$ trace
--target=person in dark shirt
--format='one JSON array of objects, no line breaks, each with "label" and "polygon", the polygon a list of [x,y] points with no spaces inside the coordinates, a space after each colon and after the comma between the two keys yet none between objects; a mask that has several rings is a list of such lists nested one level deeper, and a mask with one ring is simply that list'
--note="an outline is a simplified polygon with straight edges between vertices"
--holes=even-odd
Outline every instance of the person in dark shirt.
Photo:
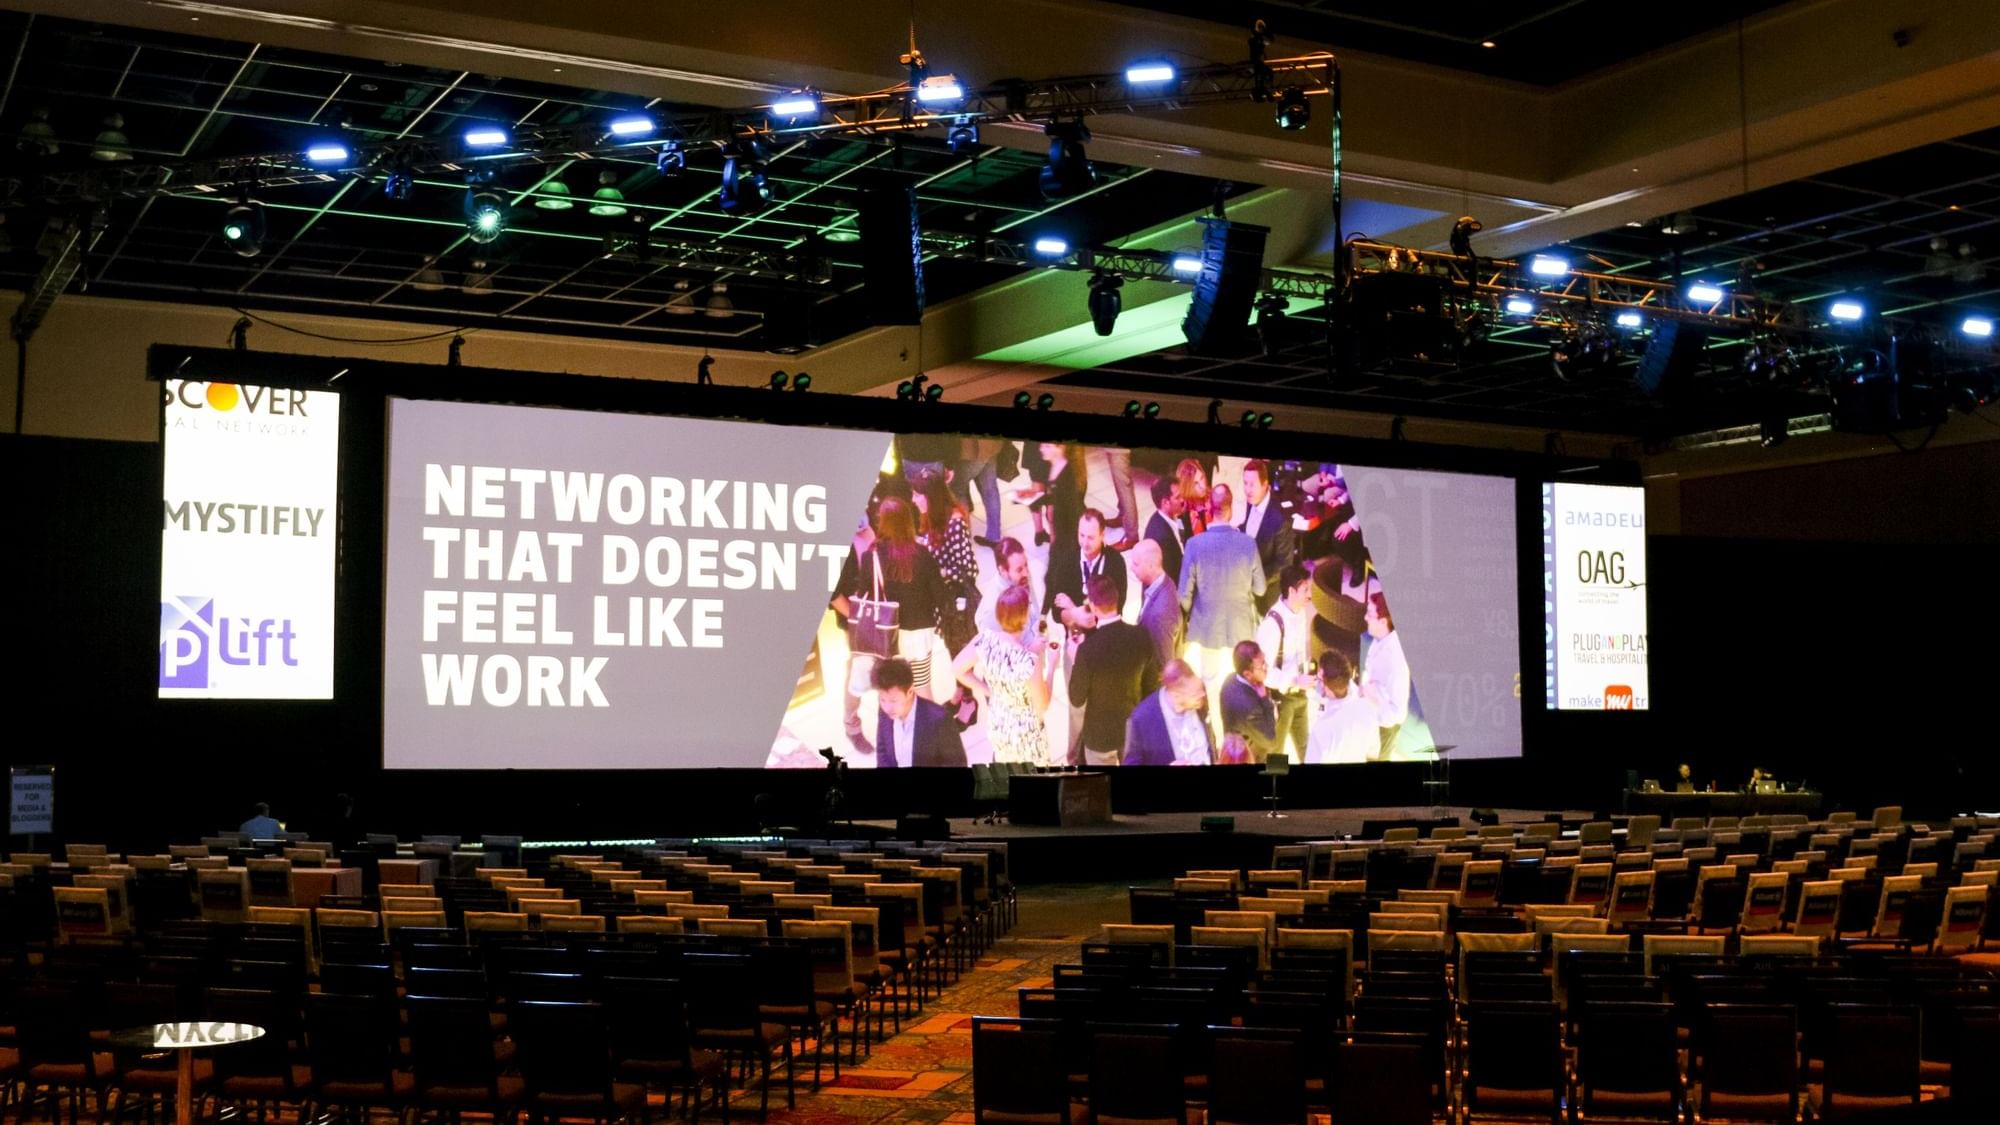
[{"label": "person in dark shirt", "polygon": [[269,803],[259,802],[254,805],[253,816],[242,823],[238,829],[242,834],[252,839],[277,839],[282,836],[284,829],[282,824],[272,816]]},{"label": "person in dark shirt", "polygon": [[1069,685],[1071,703],[1085,712],[1080,736],[1086,765],[1115,765],[1122,759],[1127,721],[1140,700],[1159,685],[1160,663],[1152,637],[1145,629],[1124,621],[1118,614],[1119,592],[1108,576],[1098,575],[1089,580],[1090,607],[1096,616],[1095,628],[1070,634],[1077,639]]},{"label": "person in dark shirt", "polygon": [[1253,641],[1243,641],[1235,646],[1233,653],[1235,674],[1222,685],[1220,699],[1224,737],[1237,736],[1247,745],[1252,763],[1263,763],[1269,754],[1282,752],[1277,735],[1277,707],[1264,686],[1268,665],[1260,647]]},{"label": "person in dark shirt", "polygon": [[1156,479],[1151,491],[1156,510],[1149,518],[1144,531],[1144,538],[1151,540],[1159,545],[1164,573],[1177,579],[1180,574],[1185,541],[1190,533],[1185,522],[1184,515],[1186,506],[1179,493],[1178,483],[1173,477],[1162,476]]}]

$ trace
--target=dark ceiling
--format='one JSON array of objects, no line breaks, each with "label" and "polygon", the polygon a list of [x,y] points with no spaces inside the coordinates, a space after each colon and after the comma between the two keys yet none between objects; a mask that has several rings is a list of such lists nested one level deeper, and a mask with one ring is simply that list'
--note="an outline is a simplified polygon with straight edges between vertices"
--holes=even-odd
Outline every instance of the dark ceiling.
[{"label": "dark ceiling", "polygon": [[[486,247],[466,239],[463,183],[442,175],[419,183],[408,201],[387,198],[380,178],[341,177],[256,189],[271,226],[259,257],[238,257],[220,239],[225,195],[171,193],[111,204],[105,231],[83,261],[83,282],[100,294],[729,348],[790,350],[865,328],[859,242],[851,242],[862,187],[884,182],[915,187],[924,228],[1029,238],[1045,232],[1100,246],[1207,206],[1214,184],[1196,176],[1100,164],[1098,189],[1061,203],[1044,202],[1036,187],[1039,155],[990,146],[957,158],[933,138],[828,140],[783,150],[771,166],[779,202],[753,219],[723,215],[715,200],[721,157],[704,150],[675,178],[658,175],[649,151],[520,169],[492,187],[514,201],[509,231]],[[458,134],[471,122],[543,127],[607,119],[620,111],[685,112],[603,92],[0,12],[0,49],[18,61],[0,98],[0,129],[18,141],[0,150],[0,286],[27,287],[40,264],[36,241],[51,214],[36,202],[44,171],[105,166],[90,155],[113,113],[135,163],[170,163],[290,150],[339,132],[358,142]],[[1857,293],[1874,312],[1951,325],[1960,313],[2000,311],[2000,130],[1961,138],[1576,241],[1563,250],[1581,268],[1640,277],[1699,279],[1819,307],[1830,293]],[[1422,361],[1367,345],[1336,364],[1325,346],[1324,321],[1295,315],[1231,355],[1194,357],[1179,347],[1068,375],[1067,380],[1145,392],[1262,398],[1378,412],[1644,435],[1754,422],[1780,409],[1824,409],[1823,396],[1777,391],[1744,367],[1755,337],[1712,336],[1684,396],[1670,405],[1638,392],[1632,378],[1643,335],[1592,372],[1554,365],[1549,327],[1494,323],[1479,346],[1425,346]],[[824,253],[834,265],[824,286],[605,257],[604,236],[637,234],[727,250]],[[1581,0],[1570,4],[1451,6],[1404,18],[1463,37],[1530,19],[1557,43],[1609,6]],[[925,267],[930,300],[940,302],[1014,275],[1009,266],[934,258]],[[1594,50],[1588,70],[1721,19],[1655,11],[1644,28]],[[623,216],[591,215],[586,205],[600,183],[622,194]],[[1363,20],[1389,6],[1344,4],[1339,21],[1392,34]],[[575,206],[543,210],[551,178],[566,184]],[[28,143],[44,112],[56,152]]]},{"label": "dark ceiling", "polygon": [[[269,225],[261,256],[240,258],[219,236],[228,196],[177,193],[117,203],[83,270],[90,292],[724,347],[786,349],[836,339],[865,326],[857,229],[861,189],[881,182],[915,187],[925,229],[979,233],[1060,233],[1076,244],[1105,244],[1206,205],[1214,192],[1209,179],[1099,163],[1097,190],[1051,204],[1037,190],[1040,156],[991,145],[954,157],[939,140],[914,137],[903,143],[835,138],[778,149],[770,169],[777,202],[750,219],[725,215],[715,201],[722,160],[712,147],[694,151],[680,176],[659,176],[649,146],[625,156],[518,169],[490,187],[513,202],[507,233],[484,247],[466,239],[464,183],[444,177],[420,180],[407,201],[389,200],[380,175],[257,188]],[[7,171],[0,283],[23,288],[38,269],[33,247],[46,215],[33,206],[38,171],[92,165],[92,143],[116,113],[132,161],[168,163],[302,149],[317,139],[343,135],[353,143],[458,135],[472,123],[551,127],[645,109],[658,115],[691,110],[598,91],[0,12],[0,50],[19,63],[0,97],[0,127],[16,138],[45,112],[58,150],[43,157],[21,143],[4,149]],[[833,262],[831,282],[815,285],[606,259],[603,238],[640,234],[728,250],[817,252]],[[938,259],[926,267],[928,297],[944,301],[1013,274],[1011,268]],[[617,189],[625,215],[591,215],[588,203],[601,187]],[[546,179],[561,182],[575,200],[566,210],[550,210]]]},{"label": "dark ceiling", "polygon": [[1383,55],[1540,85],[1554,85],[1606,68],[1783,4],[1790,0],[1707,0],[1647,5],[1641,14],[1629,0],[1450,0],[1415,4],[1404,0],[1266,0],[1250,5],[1219,5],[1210,0],[1116,0],[1134,7],[1244,27],[1261,17],[1279,39]]}]

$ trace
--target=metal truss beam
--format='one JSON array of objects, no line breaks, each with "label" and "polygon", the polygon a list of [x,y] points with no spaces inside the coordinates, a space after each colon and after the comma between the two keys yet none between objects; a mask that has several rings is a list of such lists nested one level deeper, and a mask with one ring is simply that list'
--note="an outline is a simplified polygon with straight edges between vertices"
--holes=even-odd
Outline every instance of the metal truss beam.
[{"label": "metal truss beam", "polygon": [[1122,73],[1010,82],[968,91],[951,103],[921,101],[911,83],[877,94],[820,98],[818,113],[808,118],[773,119],[767,109],[752,113],[708,111],[659,118],[651,136],[622,138],[609,132],[609,120],[517,131],[501,151],[469,152],[459,138],[409,138],[349,145],[349,157],[334,166],[311,163],[300,150],[161,164],[126,163],[107,168],[53,170],[20,177],[0,204],[34,201],[58,206],[167,195],[197,196],[401,174],[477,178],[504,168],[623,156],[651,159],[664,146],[701,147],[749,142],[786,143],[824,137],[885,135],[932,128],[1064,121],[1111,113],[1136,114],[1247,100],[1266,100],[1279,91],[1296,91],[1309,97],[1329,95],[1335,81],[1334,55],[1321,53],[1292,58],[1187,68],[1158,83],[1130,84]]}]

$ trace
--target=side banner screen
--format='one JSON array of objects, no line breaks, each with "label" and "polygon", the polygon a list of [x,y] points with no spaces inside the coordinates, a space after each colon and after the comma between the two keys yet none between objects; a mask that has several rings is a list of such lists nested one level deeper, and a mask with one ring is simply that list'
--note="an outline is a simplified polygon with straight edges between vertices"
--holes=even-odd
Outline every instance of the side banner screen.
[{"label": "side banner screen", "polygon": [[163,698],[328,700],[333,694],[334,617],[340,397],[329,392],[168,379],[162,383],[164,469],[158,694]]},{"label": "side banner screen", "polygon": [[390,411],[384,649],[384,763],[391,768],[825,768],[827,752],[860,769],[1004,762],[1154,765],[1261,764],[1268,753],[1327,763],[1521,753],[1513,481],[1497,478],[1164,451],[392,399]]},{"label": "side banner screen", "polygon": [[1647,640],[1645,492],[1641,487],[1557,483],[1542,484],[1546,705],[1551,709],[1643,710],[1650,707]]}]

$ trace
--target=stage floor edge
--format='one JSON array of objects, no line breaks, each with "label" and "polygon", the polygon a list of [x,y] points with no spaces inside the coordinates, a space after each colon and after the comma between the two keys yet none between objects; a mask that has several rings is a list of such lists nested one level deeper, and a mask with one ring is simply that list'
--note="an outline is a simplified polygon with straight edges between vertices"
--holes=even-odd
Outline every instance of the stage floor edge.
[{"label": "stage floor edge", "polygon": [[[1317,840],[1361,839],[1364,830],[1407,825],[1426,827],[1439,823],[1471,826],[1470,808],[1402,806],[1328,809],[1281,809],[1285,816],[1273,820],[1260,810],[1235,810],[1117,814],[1109,824],[1071,827],[982,823],[972,818],[950,818],[951,840],[1008,842],[1011,874],[1016,883],[1085,882],[1163,879],[1193,868],[1259,868],[1269,866],[1273,846]],[[1494,809],[1501,823],[1538,822],[1553,813],[1572,819],[1588,819],[1589,811],[1547,809]],[[1210,817],[1230,817],[1231,831],[1202,831],[1201,821]],[[857,821],[857,825],[894,833],[895,821]]]}]

